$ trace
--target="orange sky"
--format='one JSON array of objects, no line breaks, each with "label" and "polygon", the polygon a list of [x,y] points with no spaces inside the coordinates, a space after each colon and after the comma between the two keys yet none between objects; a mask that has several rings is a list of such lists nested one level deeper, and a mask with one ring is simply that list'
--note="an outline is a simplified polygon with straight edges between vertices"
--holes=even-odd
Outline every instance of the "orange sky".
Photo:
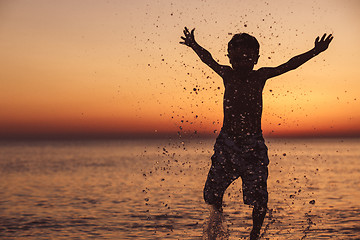
[{"label": "orange sky", "polygon": [[[0,137],[55,135],[158,133],[177,132],[181,126],[183,132],[211,133],[220,129],[222,118],[222,80],[203,64],[191,50],[178,43],[184,26],[196,27],[196,40],[223,64],[227,64],[226,47],[231,35],[238,32],[247,32],[254,35],[260,42],[260,59],[256,68],[264,66],[276,66],[313,47],[314,38],[326,32],[336,36],[328,50],[298,69],[268,81],[264,91],[263,131],[267,135],[360,135],[360,59],[359,1],[353,0],[289,1],[285,0],[277,1],[230,0],[225,2],[212,0],[198,1],[139,0],[135,1],[94,1],[5,0],[0,2],[0,36],[1,52],[0,61],[2,68],[0,72]],[[197,86],[200,90],[197,95],[191,90]]]}]

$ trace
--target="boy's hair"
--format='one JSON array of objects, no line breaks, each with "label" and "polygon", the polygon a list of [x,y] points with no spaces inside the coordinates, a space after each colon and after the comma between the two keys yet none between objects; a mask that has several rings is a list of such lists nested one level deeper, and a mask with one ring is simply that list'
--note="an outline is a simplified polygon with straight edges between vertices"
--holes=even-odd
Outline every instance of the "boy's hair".
[{"label": "boy's hair", "polygon": [[228,45],[228,51],[229,53],[234,50],[238,48],[247,48],[255,50],[258,52],[260,47],[259,43],[256,38],[246,33],[238,33],[240,34],[235,34],[229,42]]}]

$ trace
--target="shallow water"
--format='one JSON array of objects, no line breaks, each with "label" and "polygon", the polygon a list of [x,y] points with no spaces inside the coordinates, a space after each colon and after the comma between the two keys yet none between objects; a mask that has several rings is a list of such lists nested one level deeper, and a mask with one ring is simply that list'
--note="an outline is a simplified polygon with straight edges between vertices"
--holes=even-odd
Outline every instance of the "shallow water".
[{"label": "shallow water", "polygon": [[[80,141],[0,142],[0,239],[201,239],[203,224],[209,213],[202,199],[202,189],[210,163],[214,139],[197,139],[187,140],[164,139],[158,140]],[[262,239],[360,239],[360,148],[359,139],[268,139],[270,161],[268,186],[270,213],[265,220]],[[226,192],[224,212],[230,232],[230,239],[246,239],[250,231],[251,223],[251,208],[242,204],[241,180],[237,180]]]}]

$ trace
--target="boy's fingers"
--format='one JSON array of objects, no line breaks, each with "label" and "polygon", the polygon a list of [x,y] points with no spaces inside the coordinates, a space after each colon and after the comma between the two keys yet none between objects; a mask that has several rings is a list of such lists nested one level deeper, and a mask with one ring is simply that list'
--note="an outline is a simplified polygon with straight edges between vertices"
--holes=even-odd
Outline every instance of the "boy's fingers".
[{"label": "boy's fingers", "polygon": [[181,37],[181,39],[186,40],[186,38],[185,37]]},{"label": "boy's fingers", "polygon": [[331,33],[326,39],[326,41],[329,41],[330,39],[330,42],[333,37]]},{"label": "boy's fingers", "polygon": [[324,41],[326,36],[326,33],[322,36],[321,41]]},{"label": "boy's fingers", "polygon": [[319,40],[319,36],[318,36],[315,41],[316,42],[320,41]]},{"label": "boy's fingers", "polygon": [[191,35],[194,35],[194,31],[195,29],[194,27],[191,31]]}]

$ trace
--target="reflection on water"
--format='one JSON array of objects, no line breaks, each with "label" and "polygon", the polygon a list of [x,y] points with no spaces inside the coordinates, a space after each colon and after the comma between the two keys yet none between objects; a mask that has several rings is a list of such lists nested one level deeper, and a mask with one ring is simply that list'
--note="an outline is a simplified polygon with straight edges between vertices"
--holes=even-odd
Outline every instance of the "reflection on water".
[{"label": "reflection on water", "polygon": [[[164,139],[148,141],[28,142],[0,143],[0,239],[92,239],[201,239],[204,221],[208,216],[208,210],[202,199],[202,190],[210,162],[214,140],[203,139],[179,140]],[[355,139],[288,140],[270,139],[268,145],[270,150],[269,201],[270,212],[265,221],[263,239],[360,239],[360,194],[359,190],[360,174],[360,154],[359,141]],[[224,215],[230,232],[230,239],[246,239],[251,227],[251,209],[242,204],[241,179],[230,186],[225,197]]]}]

